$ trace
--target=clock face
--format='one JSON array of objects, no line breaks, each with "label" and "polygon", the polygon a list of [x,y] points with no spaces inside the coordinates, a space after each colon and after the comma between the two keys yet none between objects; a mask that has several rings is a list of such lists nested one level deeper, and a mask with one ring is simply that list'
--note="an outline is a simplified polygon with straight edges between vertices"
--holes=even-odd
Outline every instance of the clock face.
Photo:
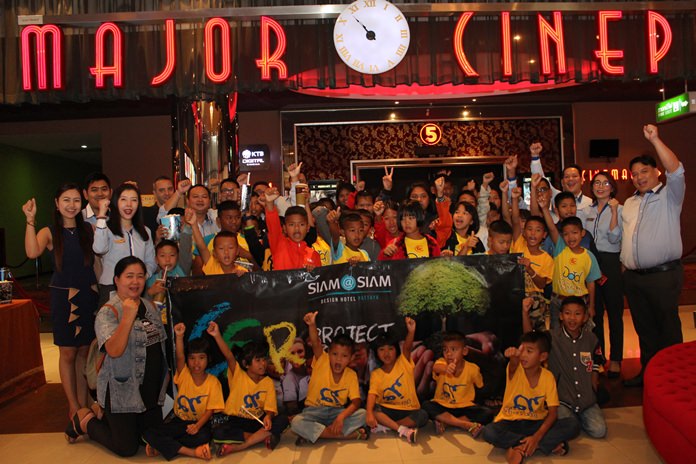
[{"label": "clock face", "polygon": [[410,41],[410,31],[407,19],[396,6],[384,0],[358,0],[347,7],[339,16],[334,27],[334,44],[339,55],[346,65],[359,72],[367,74],[380,74],[393,68],[405,57]]}]

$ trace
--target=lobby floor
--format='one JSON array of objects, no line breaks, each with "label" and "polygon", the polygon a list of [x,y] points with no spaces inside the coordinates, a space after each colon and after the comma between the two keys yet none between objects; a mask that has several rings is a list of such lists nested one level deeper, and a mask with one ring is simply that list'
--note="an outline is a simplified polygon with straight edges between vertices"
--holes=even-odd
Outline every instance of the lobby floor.
[{"label": "lobby floor", "polygon": [[[464,433],[448,430],[441,436],[435,436],[432,424],[420,431],[417,444],[410,445],[392,435],[374,434],[368,442],[329,442],[297,448],[294,444],[294,436],[289,432],[285,432],[278,447],[272,453],[261,446],[213,461],[250,464],[263,462],[309,464],[329,463],[334,464],[354,463],[405,464],[410,463],[437,464],[463,458],[470,462],[505,462],[504,451],[493,448],[482,440],[474,440]],[[583,435],[570,443],[570,453],[564,457],[547,457],[537,454],[524,462],[531,463],[548,463],[611,462],[617,464],[649,464],[662,462],[645,434],[640,406],[604,408],[609,430],[607,439],[595,440]],[[66,444],[62,433],[14,433],[0,435],[0,455],[5,463],[49,463],[54,464],[113,463],[125,461],[95,444],[82,439],[73,445]],[[42,334],[42,347],[48,383],[58,383],[57,360],[57,348],[53,346],[50,334]],[[627,359],[639,356],[637,339],[628,312],[624,316],[626,333],[624,351]],[[696,340],[693,313],[696,307],[690,305],[679,308],[685,341]],[[130,458],[129,462],[165,462],[162,458],[147,458],[142,447],[137,456]],[[194,459],[178,457],[176,463],[201,462]],[[0,408],[0,423],[7,419],[6,407]],[[32,420],[42,420],[38,416]]]}]

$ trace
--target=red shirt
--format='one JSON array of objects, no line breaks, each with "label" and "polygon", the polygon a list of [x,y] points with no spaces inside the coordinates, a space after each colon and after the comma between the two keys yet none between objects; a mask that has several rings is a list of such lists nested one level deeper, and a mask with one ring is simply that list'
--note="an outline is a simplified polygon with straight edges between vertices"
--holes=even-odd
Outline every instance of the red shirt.
[{"label": "red shirt", "polygon": [[320,255],[312,248],[308,246],[305,242],[296,243],[284,235],[281,226],[277,209],[266,210],[266,222],[268,233],[268,238],[273,260],[273,270],[287,270],[305,268],[308,264],[316,267],[321,266]]}]

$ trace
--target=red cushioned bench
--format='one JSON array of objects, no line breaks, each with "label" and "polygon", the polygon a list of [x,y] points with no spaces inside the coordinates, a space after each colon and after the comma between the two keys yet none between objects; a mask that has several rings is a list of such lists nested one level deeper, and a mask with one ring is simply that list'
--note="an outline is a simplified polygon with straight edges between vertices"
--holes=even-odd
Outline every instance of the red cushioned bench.
[{"label": "red cushioned bench", "polygon": [[696,460],[696,342],[689,342],[668,347],[659,352],[649,363],[644,373],[643,418],[647,433],[656,450],[667,463],[682,463]]}]

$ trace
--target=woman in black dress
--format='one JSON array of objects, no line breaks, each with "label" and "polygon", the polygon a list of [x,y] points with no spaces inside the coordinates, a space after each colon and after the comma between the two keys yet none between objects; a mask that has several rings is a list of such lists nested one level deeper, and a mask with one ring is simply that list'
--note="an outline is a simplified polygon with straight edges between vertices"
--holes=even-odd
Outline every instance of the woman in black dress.
[{"label": "woman in black dress", "polygon": [[47,249],[52,252],[54,273],[50,285],[50,303],[53,326],[54,344],[59,347],[59,371],[61,380],[69,405],[70,418],[81,408],[90,404],[84,370],[89,345],[95,337],[94,324],[97,305],[96,280],[93,268],[94,256],[92,250],[93,232],[91,227],[84,222],[81,214],[82,200],[79,188],[76,184],[64,184],[56,192],[53,225],[37,231],[35,222],[37,207],[34,199],[30,200],[21,207],[26,217],[25,247],[27,256],[32,259],[37,258]]}]

